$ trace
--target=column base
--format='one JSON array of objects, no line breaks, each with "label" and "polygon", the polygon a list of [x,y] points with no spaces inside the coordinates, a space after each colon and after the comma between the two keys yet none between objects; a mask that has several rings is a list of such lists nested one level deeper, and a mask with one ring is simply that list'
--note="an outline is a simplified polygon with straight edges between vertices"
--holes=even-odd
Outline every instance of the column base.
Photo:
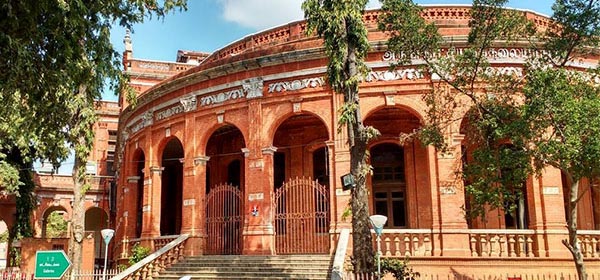
[{"label": "column base", "polygon": [[243,235],[243,244],[244,244],[242,252],[243,255],[275,255],[274,232],[272,225],[257,225],[255,226],[249,226],[244,230]]}]

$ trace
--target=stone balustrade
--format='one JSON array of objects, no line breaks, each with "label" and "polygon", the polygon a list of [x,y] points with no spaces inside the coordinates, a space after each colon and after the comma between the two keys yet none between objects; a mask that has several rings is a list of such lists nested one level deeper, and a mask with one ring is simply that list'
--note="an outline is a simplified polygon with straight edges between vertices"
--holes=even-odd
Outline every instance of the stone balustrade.
[{"label": "stone balustrade", "polygon": [[584,258],[600,259],[600,231],[588,231],[582,230],[578,232],[578,239],[581,245],[582,255],[583,253]]},{"label": "stone balustrade", "polygon": [[471,254],[474,257],[526,257],[528,258],[535,257],[533,249],[535,245],[534,242],[535,231],[531,230],[469,230],[469,239]]},{"label": "stone balustrade", "polygon": [[[422,256],[432,256],[432,231],[428,229],[384,229],[381,238],[381,245],[382,255],[387,257]],[[372,239],[375,240],[375,235]]]},{"label": "stone balustrade", "polygon": [[[185,241],[188,239],[188,235],[184,234],[185,235],[180,235],[159,249],[155,251],[137,263],[128,268],[111,279],[112,280],[121,280],[125,279],[129,280],[138,279],[146,279],[151,280],[159,275],[159,273],[163,271],[183,258],[184,256]],[[164,239],[160,238],[161,242],[169,239]]]}]

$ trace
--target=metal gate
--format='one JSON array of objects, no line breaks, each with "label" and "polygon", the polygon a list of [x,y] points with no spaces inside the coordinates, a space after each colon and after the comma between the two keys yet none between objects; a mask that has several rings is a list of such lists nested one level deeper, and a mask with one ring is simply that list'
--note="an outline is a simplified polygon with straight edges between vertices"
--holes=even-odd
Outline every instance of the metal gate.
[{"label": "metal gate", "polygon": [[212,255],[232,255],[241,254],[242,250],[243,210],[242,200],[243,194],[238,188],[231,185],[223,184],[211,189],[206,200],[206,227],[207,231],[206,239],[205,254]]},{"label": "metal gate", "polygon": [[320,185],[309,178],[297,178],[289,181],[275,191],[274,207],[275,209],[275,232],[276,250],[277,254],[298,254],[321,253],[329,253],[330,245],[329,229],[330,219],[330,214],[329,191],[327,187]]}]

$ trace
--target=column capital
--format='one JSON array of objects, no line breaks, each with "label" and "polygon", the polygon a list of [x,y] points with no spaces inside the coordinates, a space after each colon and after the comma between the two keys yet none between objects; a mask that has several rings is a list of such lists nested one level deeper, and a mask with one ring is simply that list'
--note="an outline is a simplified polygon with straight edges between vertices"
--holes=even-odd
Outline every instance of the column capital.
[{"label": "column capital", "polygon": [[262,150],[262,154],[265,155],[272,155],[277,151],[277,147],[271,146],[269,147],[263,148]]},{"label": "column capital", "polygon": [[250,149],[246,148],[242,148],[241,150],[245,158],[249,157],[250,153]]},{"label": "column capital", "polygon": [[202,165],[206,165],[206,163],[210,160],[210,156],[198,156],[194,158],[193,161],[194,166]]},{"label": "column capital", "polygon": [[153,174],[158,173],[156,174],[161,175],[163,170],[164,170],[164,167],[156,166],[152,166],[149,168],[151,173]]},{"label": "column capital", "polygon": [[136,183],[141,179],[140,176],[130,176],[128,177],[127,178],[127,182],[130,183]]}]

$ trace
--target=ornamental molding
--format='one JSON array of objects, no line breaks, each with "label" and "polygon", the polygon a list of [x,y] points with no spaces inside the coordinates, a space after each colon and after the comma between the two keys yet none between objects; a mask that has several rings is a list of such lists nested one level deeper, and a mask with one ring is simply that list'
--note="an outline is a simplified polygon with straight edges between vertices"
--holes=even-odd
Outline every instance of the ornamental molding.
[{"label": "ornamental molding", "polygon": [[229,100],[233,100],[241,98],[245,97],[244,96],[244,91],[240,88],[241,89],[236,89],[212,95],[202,97],[200,102],[201,106],[205,106],[215,104],[220,104],[225,102]]},{"label": "ornamental molding", "polygon": [[158,112],[155,115],[155,119],[156,121],[160,121],[171,117],[178,114],[185,112],[184,106],[180,103],[180,104]]},{"label": "ornamental molding", "polygon": [[390,71],[370,71],[365,78],[365,82],[389,81],[400,80],[415,80],[424,78],[424,75],[419,70],[412,68],[408,68],[406,69],[401,69]]},{"label": "ornamental molding", "polygon": [[325,85],[325,81],[323,77],[318,77],[314,78],[310,78],[298,80],[286,81],[281,82],[277,82],[270,84],[268,89],[268,93],[291,91],[295,91],[300,90],[306,88],[313,88],[322,87]]},{"label": "ornamental molding", "polygon": [[183,107],[184,111],[184,112],[188,112],[193,111],[197,109],[197,99],[195,95],[191,95],[193,96],[184,97],[180,99],[180,102]]},{"label": "ornamental molding", "polygon": [[264,96],[263,95],[263,80],[260,78],[253,78],[255,79],[250,79],[245,81],[242,85],[243,90],[246,94],[246,98],[249,99],[255,98]]}]

